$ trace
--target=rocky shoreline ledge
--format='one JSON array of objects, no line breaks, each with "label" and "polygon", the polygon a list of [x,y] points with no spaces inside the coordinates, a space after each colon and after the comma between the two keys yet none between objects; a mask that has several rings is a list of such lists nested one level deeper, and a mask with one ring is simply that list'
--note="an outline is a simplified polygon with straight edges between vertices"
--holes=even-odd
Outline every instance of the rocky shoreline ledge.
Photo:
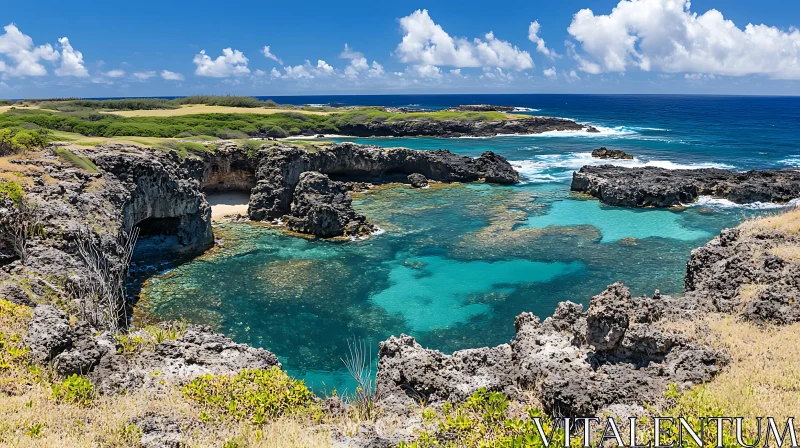
[{"label": "rocky shoreline ledge", "polygon": [[[383,150],[355,145],[340,145],[331,150],[308,151],[297,148],[270,148],[255,156],[233,146],[219,149],[213,156],[180,158],[176,154],[128,147],[106,147],[82,154],[98,166],[95,173],[64,165],[49,149],[29,161],[39,175],[26,193],[41,204],[43,230],[31,243],[25,260],[8,258],[0,267],[0,298],[34,309],[23,340],[36,364],[51,366],[57,375],[82,374],[91,380],[99,392],[119,397],[136,391],[168,389],[202,375],[231,375],[247,369],[280,368],[277,357],[268,351],[236,343],[208,328],[193,326],[141,350],[127,352],[117,335],[97,322],[83,321],[80,300],[69,294],[70,286],[89,274],[75,247],[88,226],[97,245],[104,249],[112,270],[126,270],[117,241],[118,232],[142,225],[144,235],[168,232],[184,250],[201,251],[213,244],[209,208],[202,192],[253,189],[249,213],[269,217],[270,211],[303,210],[320,200],[326,207],[343,207],[325,216],[350,216],[345,198],[350,187],[330,176],[418,174],[447,181],[484,179],[513,184],[518,179],[505,160],[491,153],[469,160],[443,151],[424,156],[408,150]],[[779,215],[723,231],[719,237],[693,252],[687,266],[684,296],[670,297],[656,293],[649,297],[633,297],[625,286],[617,282],[593,298],[587,308],[572,302],[560,303],[553,316],[543,321],[527,312],[515,320],[516,336],[508,345],[459,351],[449,355],[423,348],[410,336],[392,337],[380,344],[375,404],[383,420],[392,420],[399,433],[381,431],[379,423],[361,423],[355,434],[337,436],[337,442],[353,446],[393,446],[412,437],[411,430],[419,425],[421,403],[432,410],[463,401],[482,389],[501,392],[513,398],[532,392],[550,415],[579,416],[604,413],[626,416],[646,411],[645,406],[659,401],[670,383],[685,388],[712,380],[727,364],[730,355],[686,333],[675,324],[700,322],[707,313],[721,313],[758,323],[789,324],[800,321],[800,304],[795,299],[800,291],[800,245],[795,218]],[[182,435],[179,415],[159,415],[157,420],[170,422],[170,431],[154,430],[141,435],[151,447]],[[346,412],[347,405],[334,398],[325,402],[326,412]],[[8,220],[15,212],[10,199],[3,201],[0,220]],[[170,332],[171,323],[162,323],[160,328]]]},{"label": "rocky shoreline ledge", "polygon": [[701,196],[709,196],[728,200],[740,204],[760,202],[787,203],[800,197],[800,172],[792,170],[776,170],[737,172],[721,169],[678,169],[674,170],[655,167],[629,168],[607,165],[601,166],[585,166],[573,174],[571,190],[591,195],[607,205],[633,207],[671,207],[689,204],[695,201]]}]

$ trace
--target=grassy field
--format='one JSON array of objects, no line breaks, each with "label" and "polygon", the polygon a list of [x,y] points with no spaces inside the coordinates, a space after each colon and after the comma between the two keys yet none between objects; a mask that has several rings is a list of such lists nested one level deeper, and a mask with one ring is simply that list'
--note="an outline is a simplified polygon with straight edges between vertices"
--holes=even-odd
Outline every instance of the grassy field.
[{"label": "grassy field", "polygon": [[[175,109],[161,109],[139,110],[115,111],[103,111],[105,112],[124,117],[167,117],[197,114],[208,114],[212,113],[231,114],[238,114],[242,113],[255,114],[298,113],[296,109],[274,108],[250,108],[226,106],[185,105]],[[319,115],[329,115],[333,112],[319,111],[301,111],[302,114]]]}]

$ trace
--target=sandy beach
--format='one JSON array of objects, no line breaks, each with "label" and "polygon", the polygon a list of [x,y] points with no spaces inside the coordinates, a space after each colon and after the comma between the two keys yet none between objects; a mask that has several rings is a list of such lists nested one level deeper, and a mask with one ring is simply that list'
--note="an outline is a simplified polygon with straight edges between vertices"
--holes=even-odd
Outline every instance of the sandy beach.
[{"label": "sandy beach", "polygon": [[243,192],[230,192],[226,193],[213,193],[207,195],[207,200],[211,206],[212,210],[212,220],[219,220],[227,216],[239,214],[246,215],[248,207],[249,195]]}]

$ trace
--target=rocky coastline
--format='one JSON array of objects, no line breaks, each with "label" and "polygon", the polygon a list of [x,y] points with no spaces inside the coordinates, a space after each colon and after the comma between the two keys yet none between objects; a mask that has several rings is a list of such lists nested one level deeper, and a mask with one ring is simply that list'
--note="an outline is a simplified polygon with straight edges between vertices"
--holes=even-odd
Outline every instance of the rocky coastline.
[{"label": "rocky coastline", "polygon": [[568,119],[549,117],[523,117],[500,120],[435,119],[424,118],[386,121],[373,121],[365,123],[344,124],[339,126],[339,134],[358,137],[413,137],[417,136],[436,137],[462,137],[466,136],[481,137],[490,137],[500,135],[527,134],[536,134],[554,131],[577,131],[598,132],[595,128],[577,123]]},{"label": "rocky coastline", "polygon": [[[184,382],[203,374],[233,374],[245,368],[281,367],[277,357],[270,352],[236,343],[206,327],[190,326],[176,339],[162,341],[143,351],[124,355],[113,332],[75,320],[80,308],[65,291],[86,272],[74,251],[79,234],[88,227],[116,269],[124,269],[115,238],[120,231],[144,224],[150,234],[168,233],[182,250],[200,252],[213,245],[209,209],[203,191],[252,190],[249,214],[252,219],[285,218],[290,229],[309,233],[336,228],[348,233],[369,230],[367,221],[352,209],[349,197],[355,179],[388,179],[395,175],[421,187],[424,180],[516,183],[519,176],[501,156],[488,152],[474,160],[443,151],[422,152],[344,144],[321,150],[274,146],[251,155],[235,145],[220,148],[215,154],[181,159],[177,154],[122,146],[102,147],[84,154],[98,166],[98,174],[63,165],[49,150],[31,161],[49,176],[38,179],[26,193],[42,205],[44,235],[32,242],[28,259],[5,261],[0,268],[0,298],[34,308],[25,339],[35,362],[52,365],[58,375],[80,374],[89,377],[101,393],[109,395]],[[462,401],[481,388],[515,397],[533,391],[540,397],[543,409],[551,415],[580,416],[610,413],[628,416],[661,399],[668,384],[688,387],[712,380],[728,363],[728,354],[673,327],[675,322],[695,322],[708,313],[724,313],[758,323],[788,324],[800,321],[800,304],[793,299],[800,293],[800,262],[795,255],[800,248],[800,240],[776,218],[723,231],[719,237],[692,252],[685,278],[685,293],[681,296],[633,297],[625,286],[616,282],[591,299],[588,308],[572,302],[561,302],[552,317],[543,320],[527,312],[515,319],[516,337],[505,345],[464,350],[449,354],[423,348],[409,335],[394,336],[380,344],[375,403],[385,416],[410,422],[420,402],[432,407]],[[790,195],[795,175],[778,172],[741,175],[714,169],[708,173],[678,173],[678,180],[717,179],[713,190],[730,198],[779,198]],[[627,193],[637,206],[669,203],[674,196],[684,201],[683,190],[663,192],[654,186],[642,202],[635,193]],[[397,440],[384,438],[373,431],[360,431],[346,442],[358,446],[392,446]],[[608,189],[603,172],[619,180],[623,192],[623,176],[613,167],[581,170],[582,176],[596,175],[598,198]],[[666,176],[659,185],[679,183]],[[648,183],[657,175],[645,168]],[[12,207],[7,200],[1,207],[6,214]],[[739,176],[752,183],[737,186]],[[626,192],[609,196],[627,198]]]},{"label": "rocky coastline", "polygon": [[606,205],[632,207],[672,207],[690,204],[702,196],[726,199],[739,204],[759,202],[787,203],[800,197],[800,172],[792,170],[774,170],[739,172],[721,169],[667,169],[655,167],[629,168],[607,165],[601,166],[585,166],[573,174],[571,190],[593,196]]}]

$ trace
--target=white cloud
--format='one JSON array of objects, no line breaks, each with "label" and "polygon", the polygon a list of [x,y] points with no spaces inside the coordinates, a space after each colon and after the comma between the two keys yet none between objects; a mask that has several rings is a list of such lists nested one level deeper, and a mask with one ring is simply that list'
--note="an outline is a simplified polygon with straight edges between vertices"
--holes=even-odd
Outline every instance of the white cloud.
[{"label": "white cloud", "polygon": [[580,77],[575,70],[571,70],[569,74],[569,78],[572,80],[578,80],[582,79]]},{"label": "white cloud", "polygon": [[277,70],[273,68],[270,75],[274,78],[297,79],[312,79],[318,77],[330,75],[334,73],[335,71],[333,67],[323,60],[318,60],[316,66],[311,65],[310,61],[306,60],[304,65],[290,66],[284,67],[285,72],[283,75]]},{"label": "white cloud", "polygon": [[376,61],[373,61],[372,66],[367,72],[367,76],[371,78],[382,77],[384,74],[384,67]]},{"label": "white cloud", "polygon": [[183,75],[179,73],[173,72],[167,70],[163,70],[160,75],[164,80],[176,81],[180,81],[184,80],[184,76]]},{"label": "white cloud", "polygon": [[118,69],[114,69],[104,73],[105,76],[113,78],[117,78],[122,77],[126,74],[124,70]]},{"label": "white cloud", "polygon": [[156,72],[154,71],[145,71],[143,72],[139,72],[133,73],[133,76],[139,80],[146,80],[155,76],[156,76]]},{"label": "white cloud", "polygon": [[53,62],[59,58],[59,53],[49,44],[42,45],[35,47],[31,37],[24,34],[13,23],[4,27],[5,33],[0,36],[0,54],[10,59],[10,64],[0,59],[0,72],[12,77],[31,76],[43,76],[47,74],[47,69],[39,62],[42,60]]},{"label": "white cloud", "polygon": [[277,62],[281,65],[283,65],[283,61],[275,55],[270,51],[270,46],[264,46],[263,50],[262,48],[262,53],[264,56]]},{"label": "white cloud", "polygon": [[224,77],[245,75],[251,73],[247,65],[248,60],[241,51],[230,48],[225,48],[222,55],[214,59],[207,55],[204,49],[194,57],[193,62],[196,66],[195,74],[199,76],[224,78]]},{"label": "white cloud", "polygon": [[83,56],[81,52],[73,48],[66,36],[59,39],[62,48],[61,57],[61,66],[55,70],[56,76],[64,76],[85,77],[89,76],[88,70],[84,67]]},{"label": "white cloud", "polygon": [[359,59],[364,57],[362,53],[355,51],[351,48],[349,46],[346,42],[344,48],[344,49],[340,55],[340,58],[349,59]]},{"label": "white cloud", "polygon": [[476,38],[471,41],[464,38],[453,38],[431,19],[427,10],[417,10],[410,15],[399,19],[404,33],[403,39],[396,49],[396,53],[401,61],[419,66],[433,66],[438,65],[458,67],[495,67],[519,70],[534,68],[530,53],[520,50],[508,42],[497,39],[492,32],[485,34],[484,39]]},{"label": "white cloud", "polygon": [[450,72],[453,75],[457,76],[461,76],[461,69],[451,69]]},{"label": "white cloud", "polygon": [[442,77],[441,71],[439,67],[432,65],[419,65],[411,67],[411,72],[416,75],[420,77],[437,79]]},{"label": "white cloud", "polygon": [[557,72],[554,66],[550,68],[543,71],[544,76],[545,76],[551,79],[556,79],[557,75]]},{"label": "white cloud", "polygon": [[538,35],[540,29],[540,25],[538,20],[530,23],[528,36],[529,40],[537,45],[537,51],[542,54],[552,59],[559,56],[554,51],[546,46],[545,40]]},{"label": "white cloud", "polygon": [[632,66],[645,71],[661,71],[669,73],[700,73],[733,76],[760,74],[776,79],[800,79],[800,30],[792,28],[787,32],[771,26],[749,24],[742,30],[731,21],[725,20],[721,12],[712,9],[701,15],[690,12],[690,0],[621,0],[609,15],[596,15],[589,9],[584,9],[575,14],[567,31],[581,44],[584,54],[571,54],[578,62],[579,69],[587,73],[624,72]]}]

